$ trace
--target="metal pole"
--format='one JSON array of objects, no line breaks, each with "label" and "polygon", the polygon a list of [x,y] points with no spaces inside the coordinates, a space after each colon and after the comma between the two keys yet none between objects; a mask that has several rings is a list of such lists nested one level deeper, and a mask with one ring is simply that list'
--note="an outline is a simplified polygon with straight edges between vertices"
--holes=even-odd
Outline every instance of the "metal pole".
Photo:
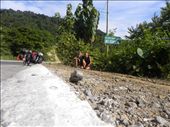
[{"label": "metal pole", "polygon": [[[107,5],[106,18],[106,35],[108,35],[108,0],[107,1]],[[107,45],[107,57],[108,55],[109,49],[109,45]]]},{"label": "metal pole", "polygon": [[107,1],[107,5],[106,18],[106,34],[108,34],[108,0]]}]

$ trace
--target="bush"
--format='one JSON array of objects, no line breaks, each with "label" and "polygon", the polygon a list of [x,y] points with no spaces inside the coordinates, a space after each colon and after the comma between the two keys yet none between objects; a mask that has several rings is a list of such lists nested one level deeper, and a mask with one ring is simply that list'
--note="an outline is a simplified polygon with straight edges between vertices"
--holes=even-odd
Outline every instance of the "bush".
[{"label": "bush", "polygon": [[60,60],[65,64],[67,65],[71,65],[73,64],[73,60],[74,58],[77,54],[79,50],[79,46],[78,42],[73,34],[65,32],[61,32],[63,33],[59,36],[60,37],[56,39],[58,40],[57,43],[57,47],[56,51]]},{"label": "bush", "polygon": [[84,52],[89,51],[93,62],[93,69],[114,72],[123,73],[140,76],[156,77],[163,78],[169,78],[170,72],[170,45],[169,41],[161,38],[170,38],[169,32],[168,25],[162,23],[167,20],[169,7],[168,1],[165,8],[161,10],[161,17],[153,17],[152,20],[153,22],[148,23],[146,22],[141,23],[135,28],[130,28],[128,32],[130,33],[129,40],[124,40],[118,45],[110,45],[110,50],[108,55],[106,55],[106,46],[104,46],[101,36],[96,36],[97,38],[95,44],[89,45],[86,41],[86,43],[80,40],[76,40],[74,32],[70,33],[64,32],[59,36],[57,40],[58,40],[57,51],[62,61],[66,64],[71,65],[74,58],[78,53],[78,51]]}]

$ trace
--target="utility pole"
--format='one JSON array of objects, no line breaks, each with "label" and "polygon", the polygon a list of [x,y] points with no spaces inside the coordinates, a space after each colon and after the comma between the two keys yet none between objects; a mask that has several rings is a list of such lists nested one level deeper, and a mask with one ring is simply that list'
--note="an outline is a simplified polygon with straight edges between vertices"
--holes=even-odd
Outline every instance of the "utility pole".
[{"label": "utility pole", "polygon": [[[108,34],[108,12],[109,14],[108,9],[108,0],[107,0],[107,4],[106,15],[106,37]],[[107,57],[108,55],[109,49],[109,45],[107,45]]]},{"label": "utility pole", "polygon": [[108,34],[108,0],[107,0],[107,4],[106,17],[106,34]]}]

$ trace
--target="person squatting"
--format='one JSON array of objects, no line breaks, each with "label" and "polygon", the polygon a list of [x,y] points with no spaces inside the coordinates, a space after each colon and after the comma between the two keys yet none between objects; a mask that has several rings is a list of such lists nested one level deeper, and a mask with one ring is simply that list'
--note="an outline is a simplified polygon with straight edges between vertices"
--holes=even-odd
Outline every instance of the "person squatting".
[{"label": "person squatting", "polygon": [[90,56],[88,52],[85,53],[85,57],[81,51],[80,50],[78,57],[75,57],[76,63],[76,67],[79,67],[83,69],[89,69],[87,70],[91,69],[91,66],[92,62]]}]

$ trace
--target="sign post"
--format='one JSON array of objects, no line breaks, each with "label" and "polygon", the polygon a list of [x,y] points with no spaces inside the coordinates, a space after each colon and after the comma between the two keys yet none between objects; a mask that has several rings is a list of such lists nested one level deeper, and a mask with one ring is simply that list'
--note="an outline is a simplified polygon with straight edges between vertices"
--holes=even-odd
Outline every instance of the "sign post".
[{"label": "sign post", "polygon": [[120,44],[118,43],[122,40],[120,39],[122,38],[114,36],[110,36],[106,35],[104,39],[104,42],[107,46],[107,55],[108,57],[109,48],[109,44]]},{"label": "sign post", "polygon": [[120,37],[112,36],[105,36],[104,41],[105,44],[119,44],[119,43],[121,39]]},{"label": "sign post", "polygon": [[[108,35],[108,20],[109,16],[108,18],[109,11],[108,13],[109,5],[109,0],[107,0],[107,4],[106,17],[106,35]],[[107,56],[108,58],[109,45],[108,45],[105,43],[107,46]]]},{"label": "sign post", "polygon": [[107,56],[108,58],[109,49],[109,45],[107,45]]}]

